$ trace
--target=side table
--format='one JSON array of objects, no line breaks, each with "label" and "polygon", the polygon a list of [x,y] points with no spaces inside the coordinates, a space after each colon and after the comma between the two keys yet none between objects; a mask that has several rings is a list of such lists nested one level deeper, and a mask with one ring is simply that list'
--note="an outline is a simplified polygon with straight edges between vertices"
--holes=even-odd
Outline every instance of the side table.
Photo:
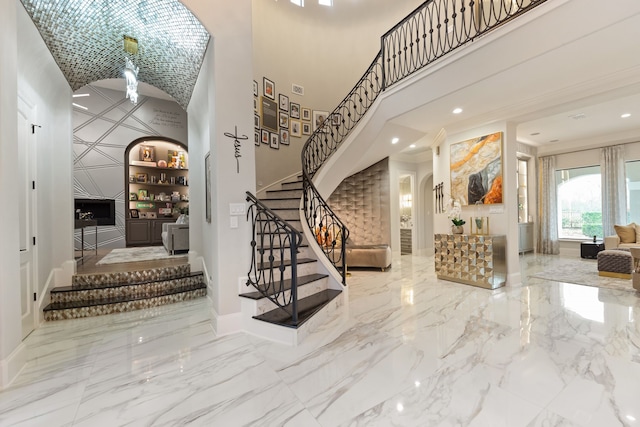
[{"label": "side table", "polygon": [[598,252],[604,250],[604,244],[602,240],[598,240],[594,241],[587,241],[581,242],[580,254],[581,258],[596,259]]},{"label": "side table", "polygon": [[95,227],[95,254],[97,258],[98,252],[98,245],[97,220],[93,219],[87,219],[83,220],[77,219],[75,220],[74,229],[81,229],[81,249],[80,247],[81,254],[81,258],[80,256],[81,263],[84,263],[84,253],[85,249],[84,238],[84,231],[85,227]]}]

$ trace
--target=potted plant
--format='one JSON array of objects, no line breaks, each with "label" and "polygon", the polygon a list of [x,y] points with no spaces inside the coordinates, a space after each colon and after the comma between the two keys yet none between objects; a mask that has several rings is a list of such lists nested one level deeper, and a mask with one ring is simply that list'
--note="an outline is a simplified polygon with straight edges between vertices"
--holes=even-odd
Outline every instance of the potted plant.
[{"label": "potted plant", "polygon": [[449,204],[448,213],[448,217],[452,222],[452,234],[463,234],[464,231],[463,226],[466,222],[466,221],[460,218],[461,212],[461,203],[457,200],[450,199]]}]

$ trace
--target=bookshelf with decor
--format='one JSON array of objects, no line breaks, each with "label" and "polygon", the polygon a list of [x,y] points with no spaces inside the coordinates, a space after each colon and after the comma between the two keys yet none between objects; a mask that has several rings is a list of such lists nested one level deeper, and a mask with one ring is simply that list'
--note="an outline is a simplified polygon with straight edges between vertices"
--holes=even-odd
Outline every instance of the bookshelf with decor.
[{"label": "bookshelf with decor", "polygon": [[189,161],[187,147],[178,141],[157,137],[136,140],[130,144],[125,152],[125,197],[129,198],[125,205],[125,232],[126,246],[142,246],[162,244],[161,234],[163,222],[175,222],[179,214],[188,214],[189,199],[188,172]]}]

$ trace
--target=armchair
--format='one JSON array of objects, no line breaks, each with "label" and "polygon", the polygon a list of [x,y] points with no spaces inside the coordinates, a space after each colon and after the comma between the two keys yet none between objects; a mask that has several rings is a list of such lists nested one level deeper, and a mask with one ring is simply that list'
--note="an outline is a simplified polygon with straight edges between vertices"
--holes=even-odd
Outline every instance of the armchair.
[{"label": "armchair", "polygon": [[176,252],[185,252],[189,250],[189,224],[167,223],[162,223],[162,231],[161,235],[163,244],[166,250],[173,256]]}]

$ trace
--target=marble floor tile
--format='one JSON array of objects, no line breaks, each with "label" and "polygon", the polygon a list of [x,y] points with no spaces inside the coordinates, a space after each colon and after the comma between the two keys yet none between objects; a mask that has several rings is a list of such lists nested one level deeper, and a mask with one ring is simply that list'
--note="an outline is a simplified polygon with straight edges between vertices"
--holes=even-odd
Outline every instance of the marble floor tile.
[{"label": "marble floor tile", "polygon": [[589,426],[640,426],[640,293],[597,288],[528,277],[532,274],[567,263],[567,258],[529,254],[519,257],[523,283],[491,291],[436,279],[432,254],[421,253],[395,257],[390,271],[352,269],[348,280],[349,304],[339,315],[331,316],[297,347],[285,346],[242,333],[217,338],[211,326],[211,307],[205,299],[114,315],[45,323],[25,340],[28,364],[11,386],[0,392],[0,426],[9,426],[261,426],[318,427],[341,426]]}]

